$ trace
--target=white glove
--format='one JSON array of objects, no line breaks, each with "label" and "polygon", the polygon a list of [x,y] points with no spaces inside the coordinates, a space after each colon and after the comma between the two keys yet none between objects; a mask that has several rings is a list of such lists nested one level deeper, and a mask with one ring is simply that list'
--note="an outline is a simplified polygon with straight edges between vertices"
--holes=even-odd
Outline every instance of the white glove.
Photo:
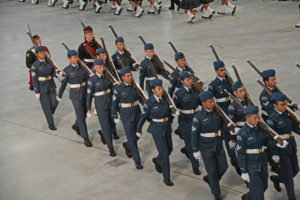
[{"label": "white glove", "polygon": [[140,138],[142,134],[142,133],[137,132],[136,135],[136,136]]},{"label": "white glove", "polygon": [[200,151],[196,151],[198,152],[194,152],[193,155],[195,159],[199,160],[200,158]]},{"label": "white glove", "polygon": [[92,115],[92,113],[91,112],[87,112],[87,116],[89,119]]},{"label": "white glove", "polygon": [[250,178],[248,173],[242,173],[241,176],[241,178],[245,181],[250,183]]},{"label": "white glove", "polygon": [[61,102],[59,101],[63,100],[57,96],[56,97],[57,101]]},{"label": "white glove", "polygon": [[36,93],[35,96],[39,101],[40,98],[40,93]]},{"label": "white glove", "polygon": [[234,143],[231,139],[228,144],[229,144],[229,148],[232,149],[234,149],[236,145],[236,143]]},{"label": "white glove", "polygon": [[230,134],[233,135],[237,135],[237,134],[240,129],[241,128],[236,127],[235,128],[234,132],[230,130]]},{"label": "white glove", "polygon": [[286,148],[289,143],[285,140],[283,140],[283,145],[280,145],[278,142],[276,145],[277,147],[282,148]]},{"label": "white glove", "polygon": [[117,118],[118,119],[114,119],[115,124],[118,124],[119,123],[119,119]]},{"label": "white glove", "polygon": [[179,112],[177,110],[174,115],[173,113],[172,115],[174,118],[178,116],[179,116]]},{"label": "white glove", "polygon": [[59,72],[56,71],[56,76],[58,77],[62,76],[62,72],[61,71]]},{"label": "white glove", "polygon": [[280,159],[281,158],[277,155],[273,155],[272,158],[275,163],[279,163]]}]

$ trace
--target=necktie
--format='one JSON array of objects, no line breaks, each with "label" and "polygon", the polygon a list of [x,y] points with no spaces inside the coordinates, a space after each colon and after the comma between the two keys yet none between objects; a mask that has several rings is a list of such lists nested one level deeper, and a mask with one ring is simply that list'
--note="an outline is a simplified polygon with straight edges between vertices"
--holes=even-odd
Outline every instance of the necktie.
[{"label": "necktie", "polygon": [[192,94],[192,92],[191,88],[188,88],[189,93]]},{"label": "necktie", "polygon": [[159,98],[159,103],[162,104],[162,100],[163,99]]}]

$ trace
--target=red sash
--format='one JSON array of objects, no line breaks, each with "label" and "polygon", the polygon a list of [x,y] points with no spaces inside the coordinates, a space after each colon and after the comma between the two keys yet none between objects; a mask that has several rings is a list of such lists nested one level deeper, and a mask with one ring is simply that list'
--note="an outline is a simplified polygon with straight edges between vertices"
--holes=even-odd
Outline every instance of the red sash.
[{"label": "red sash", "polygon": [[95,56],[96,56],[96,52],[94,48],[93,48],[88,44],[85,42],[84,41],[83,45],[88,48],[91,53]]}]

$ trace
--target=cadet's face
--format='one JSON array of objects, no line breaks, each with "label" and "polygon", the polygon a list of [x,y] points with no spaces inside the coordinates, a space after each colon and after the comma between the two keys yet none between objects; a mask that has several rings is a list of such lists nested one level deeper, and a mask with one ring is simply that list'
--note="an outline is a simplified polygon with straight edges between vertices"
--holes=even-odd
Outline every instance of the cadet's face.
[{"label": "cadet's face", "polygon": [[201,102],[203,107],[208,110],[212,110],[214,108],[215,104],[214,100],[213,99],[209,99],[205,101],[203,101]]},{"label": "cadet's face", "polygon": [[127,84],[131,83],[132,81],[132,73],[130,72],[131,73],[127,73],[123,75],[121,76],[123,77],[121,77],[123,81]]},{"label": "cadet's face", "polygon": [[107,57],[106,54],[100,54],[100,59],[101,57],[102,61],[106,62]]},{"label": "cadet's face", "polygon": [[94,65],[94,67],[95,71],[99,74],[103,74],[104,70],[104,65]]},{"label": "cadet's face", "polygon": [[177,66],[181,68],[182,70],[186,65],[186,59],[184,58],[180,59],[179,58],[176,62]]},{"label": "cadet's face", "polygon": [[[36,38],[35,41],[37,42],[38,46],[41,46],[41,42],[40,38]],[[34,46],[36,46],[35,43]]]},{"label": "cadet's face", "polygon": [[145,50],[145,55],[150,58],[152,58],[154,54],[154,50]]},{"label": "cadet's face", "polygon": [[124,49],[124,43],[123,42],[120,42],[116,43],[116,46],[119,51],[123,51]]},{"label": "cadet's face", "polygon": [[191,87],[192,86],[192,82],[193,82],[192,78],[186,78],[182,80],[181,79],[182,84],[186,87]]},{"label": "cadet's face", "polygon": [[247,115],[246,116],[246,120],[250,125],[255,126],[258,124],[259,119],[259,115],[257,114],[249,114]]},{"label": "cadet's face", "polygon": [[269,77],[267,82],[266,80],[265,82],[267,86],[267,87],[272,88],[276,86],[276,77]]},{"label": "cadet's face", "polygon": [[72,56],[68,58],[69,62],[74,65],[77,65],[78,63],[78,57],[76,56]]},{"label": "cadet's face", "polygon": [[89,32],[83,35],[85,36],[85,37],[88,42],[92,41],[94,37],[93,36],[93,32]]},{"label": "cadet's face", "polygon": [[286,110],[286,102],[282,101],[280,101],[276,102],[275,104],[273,104],[276,109],[281,112],[285,112]]},{"label": "cadet's face", "polygon": [[226,76],[226,72],[225,68],[220,68],[216,70],[217,77],[218,76],[222,78],[224,78]]},{"label": "cadet's face", "polygon": [[36,55],[38,59],[43,60],[45,59],[45,53],[43,52],[38,52]]},{"label": "cadet's face", "polygon": [[245,89],[245,87],[243,86],[240,88],[239,88],[233,92],[236,97],[240,99],[244,99],[246,94]]},{"label": "cadet's face", "polygon": [[163,87],[161,86],[156,86],[153,90],[152,88],[152,92],[158,97],[161,97],[163,94]]}]

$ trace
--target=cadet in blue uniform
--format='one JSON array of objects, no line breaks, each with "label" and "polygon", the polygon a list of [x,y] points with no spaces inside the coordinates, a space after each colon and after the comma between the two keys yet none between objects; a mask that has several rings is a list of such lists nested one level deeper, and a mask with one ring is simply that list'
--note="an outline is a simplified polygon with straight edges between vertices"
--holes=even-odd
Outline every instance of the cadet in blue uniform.
[{"label": "cadet in blue uniform", "polygon": [[126,153],[128,157],[133,157],[134,162],[137,170],[143,169],[143,166],[141,165],[141,161],[138,149],[137,141],[139,139],[136,134],[136,127],[141,115],[141,111],[138,103],[139,97],[135,89],[132,84],[132,73],[129,66],[124,66],[120,71],[121,79],[123,80],[122,84],[116,87],[113,94],[112,111],[113,116],[116,123],[119,121],[117,112],[121,113],[120,114],[120,118],[123,124],[127,140],[127,142],[123,143]]},{"label": "cadet in blue uniform", "polygon": [[226,125],[221,118],[219,118],[213,109],[215,105],[212,92],[209,91],[198,94],[202,105],[202,109],[194,116],[191,131],[191,142],[192,146],[193,154],[196,159],[200,159],[200,152],[201,152],[203,160],[207,174],[204,178],[204,181],[208,183],[215,200],[221,200],[221,192],[219,182],[226,171],[228,167],[226,159],[226,155],[223,146],[223,142],[222,135],[227,134],[228,129]]},{"label": "cadet in blue uniform", "polygon": [[52,130],[56,130],[54,123],[53,115],[58,105],[58,102],[56,98],[56,86],[53,77],[57,77],[57,73],[53,68],[45,59],[45,54],[42,46],[36,46],[35,51],[37,59],[33,64],[31,68],[32,77],[33,85],[33,90],[34,88],[36,98],[39,100],[47,120],[49,129]]},{"label": "cadet in blue uniform", "polygon": [[280,135],[280,137],[288,142],[288,146],[284,149],[278,148],[279,157],[275,155],[275,160],[279,161],[280,168],[280,172],[278,176],[271,176],[270,178],[274,185],[277,191],[281,191],[279,183],[283,183],[285,186],[287,192],[288,200],[295,200],[296,198],[294,188],[294,183],[293,178],[297,175],[299,171],[299,167],[297,155],[297,145],[294,136],[292,132],[300,134],[300,129],[299,125],[290,118],[286,112],[286,95],[279,93],[273,93],[271,98],[274,109],[267,121],[267,124]]},{"label": "cadet in blue uniform", "polygon": [[[226,89],[227,91],[232,92],[231,90],[231,86],[228,81],[226,77],[226,71],[225,66],[223,62],[219,60],[220,61],[216,61],[213,63],[215,71],[217,75],[217,76],[209,85],[209,91],[211,91],[212,92],[216,102],[221,109],[227,114],[228,114],[228,107],[231,101],[230,102],[230,98],[228,95],[224,90]],[[234,149],[231,149],[229,145],[230,140],[230,137],[224,137],[226,149],[232,165],[236,168],[238,168]]]},{"label": "cadet in blue uniform", "polygon": [[144,112],[141,117],[138,123],[137,130],[137,136],[140,137],[142,132],[142,127],[145,123],[146,119],[150,121],[150,124],[147,131],[152,134],[156,148],[158,152],[158,156],[152,159],[152,160],[158,173],[163,173],[163,180],[166,185],[170,186],[174,185],[170,178],[170,164],[169,157],[173,149],[172,139],[171,135],[172,131],[171,126],[173,119],[172,113],[170,108],[166,100],[162,98],[163,93],[162,80],[158,79],[150,80],[151,89],[153,93],[149,99],[148,99],[144,105]]},{"label": "cadet in blue uniform", "polygon": [[151,60],[156,72],[161,75],[166,79],[168,80],[169,78],[167,74],[159,68],[158,64],[156,62],[153,58],[154,54],[154,48],[153,44],[149,43],[148,43],[144,45],[145,57],[143,61],[141,62],[140,67],[139,77],[140,81],[140,85],[143,90],[144,88],[144,81],[146,78],[146,89],[150,97],[151,95],[150,80],[154,80],[155,78],[152,72],[149,64],[149,60]]},{"label": "cadet in blue uniform", "polygon": [[68,59],[70,64],[64,68],[63,73],[63,78],[62,82],[57,98],[60,102],[68,82],[70,87],[69,97],[71,100],[75,111],[76,117],[75,123],[73,124],[72,128],[76,131],[78,135],[82,136],[84,139],[84,143],[87,147],[91,147],[92,145],[89,139],[86,122],[86,111],[87,113],[86,104],[86,89],[87,91],[86,83],[88,76],[82,67],[78,63],[78,53],[74,50],[70,50],[67,54]]},{"label": "cadet in blue uniform", "polygon": [[[124,46],[124,41],[123,37],[118,37],[115,41],[115,45],[117,49],[116,53],[114,55],[113,53],[112,59],[117,70],[119,72],[122,67],[122,65],[123,64],[125,66],[129,66],[132,72],[133,71],[137,71],[139,66],[137,62],[136,64],[132,58],[131,60],[131,57],[125,53],[124,49],[125,45]],[[118,61],[120,59],[122,63],[122,64]]]},{"label": "cadet in blue uniform", "polygon": [[99,122],[101,126],[104,138],[108,148],[110,156],[116,156],[113,146],[112,137],[115,125],[112,115],[111,110],[112,90],[113,86],[111,82],[105,78],[104,73],[104,63],[99,59],[95,59],[94,64],[95,75],[89,78],[88,81],[87,100],[87,104],[88,116],[91,116],[91,106],[92,96],[95,100],[95,106],[97,113]]},{"label": "cadet in blue uniform", "polygon": [[194,115],[199,111],[199,107],[200,103],[199,94],[192,86],[193,81],[189,72],[185,71],[184,71],[182,72],[181,73],[181,80],[182,86],[175,92],[174,99],[175,104],[178,109],[180,109],[180,114],[178,118],[179,127],[178,128],[179,130],[183,135],[186,150],[192,165],[193,171],[194,174],[199,175],[201,174],[199,170],[199,161],[194,158],[191,143],[191,128]]},{"label": "cadet in blue uniform", "polygon": [[[245,116],[243,112],[243,109],[239,107],[237,103],[234,101],[232,101],[229,106],[228,109],[228,115],[231,119],[236,125],[236,127],[234,131],[230,131],[230,133],[232,140],[229,141],[229,145],[230,149],[234,149],[236,145],[237,144],[231,141],[236,141],[236,136],[239,130],[239,129],[243,127],[245,123]],[[232,84],[232,90],[234,95],[241,103],[244,107],[248,106],[248,102],[244,99],[246,95],[245,88],[241,82],[239,81],[237,81]],[[237,164],[235,167],[236,171],[240,176],[241,174],[241,173],[240,169]]]},{"label": "cadet in blue uniform", "polygon": [[282,146],[276,143],[276,141],[272,139],[272,137],[262,130],[257,126],[259,118],[257,106],[249,106],[244,109],[244,113],[246,116],[246,122],[244,127],[239,130],[237,137],[237,147],[236,145],[237,157],[238,163],[242,173],[241,178],[246,181],[249,189],[249,192],[241,197],[242,200],[264,200],[264,193],[268,186],[268,179],[267,156],[264,150],[266,145],[267,148],[274,148],[276,144],[276,146],[283,148],[287,146],[286,140]]},{"label": "cadet in blue uniform", "polygon": [[[271,96],[263,89],[259,97],[259,99],[261,106],[262,110],[264,111],[262,115],[261,115],[264,120],[268,120],[267,119],[272,112],[273,112],[274,108],[271,102]],[[276,84],[276,76],[275,78],[276,73],[275,70],[271,69],[270,69],[262,72],[261,75],[265,84],[272,93],[275,92],[280,92],[275,88]],[[274,162],[272,158],[274,154],[273,150],[267,149],[268,160],[271,167],[271,171],[275,172],[275,173],[279,174],[280,168],[279,170],[279,165]]]}]

